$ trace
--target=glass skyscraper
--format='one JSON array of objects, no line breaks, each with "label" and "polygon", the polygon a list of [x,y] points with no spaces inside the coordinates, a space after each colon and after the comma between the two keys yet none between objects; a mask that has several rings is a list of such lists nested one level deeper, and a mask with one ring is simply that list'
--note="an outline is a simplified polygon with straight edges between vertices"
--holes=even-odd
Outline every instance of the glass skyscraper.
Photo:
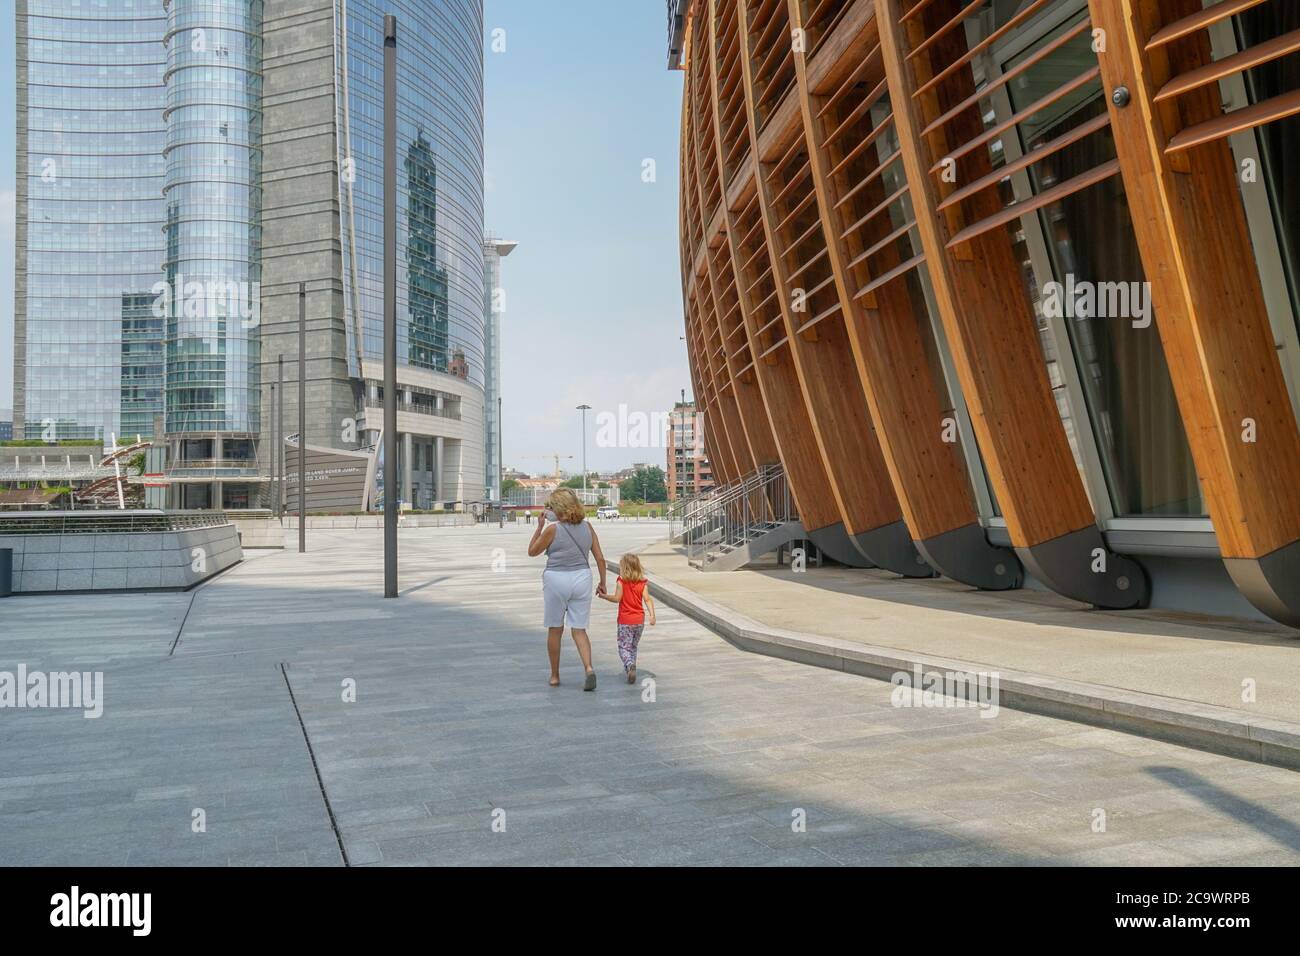
[{"label": "glass skyscraper", "polygon": [[[483,498],[486,383],[482,157],[483,0],[16,0],[19,178],[15,345],[15,417],[27,438],[55,439],[142,435],[166,444],[171,507],[238,507],[271,504],[272,435],[281,414],[287,435],[297,431],[297,375],[306,379],[306,443],[355,453],[378,442],[382,351],[383,17],[394,13],[398,22],[398,315],[402,498],[417,505],[458,504]],[[299,369],[297,336],[299,288],[306,290],[307,353]],[[287,379],[280,402],[270,399],[283,360]]]},{"label": "glass skyscraper", "polygon": [[397,314],[399,407],[405,424],[400,451],[401,499],[419,507],[484,498],[485,387],[488,379],[484,329],[482,0],[339,0],[336,45],[340,239],[346,343],[336,354],[362,386],[365,426],[358,439],[364,444],[379,441],[383,330],[383,88],[383,17],[391,12],[398,20]]},{"label": "glass skyscraper", "polygon": [[109,439],[110,434],[151,435],[163,407],[162,326],[151,310],[155,285],[164,279],[165,76],[166,54],[163,44],[167,21],[162,0],[17,0],[16,29],[19,70],[17,113],[18,176],[15,353],[16,432],[27,439]]},{"label": "glass skyscraper", "polygon": [[344,257],[356,256],[358,324],[351,318],[354,308],[349,268],[344,268],[349,335],[360,325],[364,358],[382,361],[382,144],[383,16],[390,12],[398,16],[398,317],[398,358],[414,367],[455,373],[482,388],[484,384],[483,263],[481,244],[483,218],[482,153],[482,0],[346,0],[340,55],[346,47],[346,101],[340,84],[340,166],[353,172],[351,211],[346,188],[343,197],[344,223],[355,222],[355,248],[350,227],[342,232]]},{"label": "glass skyscraper", "polygon": [[220,436],[254,437],[260,428],[258,366],[261,248],[261,96],[262,0],[166,0],[169,18],[165,44],[168,62],[166,84],[165,269],[172,296],[166,318],[166,433],[193,441],[212,438],[215,446],[201,457],[224,460],[227,454],[215,445]]}]

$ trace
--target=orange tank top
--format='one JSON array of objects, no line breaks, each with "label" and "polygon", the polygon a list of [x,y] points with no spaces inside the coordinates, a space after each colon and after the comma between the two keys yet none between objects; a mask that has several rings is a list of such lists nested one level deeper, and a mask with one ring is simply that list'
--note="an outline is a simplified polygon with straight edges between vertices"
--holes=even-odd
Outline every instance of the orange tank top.
[{"label": "orange tank top", "polygon": [[619,577],[616,581],[622,585],[622,595],[619,605],[617,623],[624,625],[638,625],[643,624],[645,619],[644,600],[644,591],[647,584],[647,580],[629,582]]}]

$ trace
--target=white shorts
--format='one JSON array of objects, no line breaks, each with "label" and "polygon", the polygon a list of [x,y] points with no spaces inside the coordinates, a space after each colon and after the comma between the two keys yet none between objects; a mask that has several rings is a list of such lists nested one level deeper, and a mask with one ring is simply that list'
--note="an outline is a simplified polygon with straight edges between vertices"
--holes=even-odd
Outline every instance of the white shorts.
[{"label": "white shorts", "polygon": [[544,614],[544,626],[548,628],[563,628],[567,622],[569,628],[584,629],[588,628],[593,592],[593,577],[589,568],[570,570],[547,570],[543,572]]}]

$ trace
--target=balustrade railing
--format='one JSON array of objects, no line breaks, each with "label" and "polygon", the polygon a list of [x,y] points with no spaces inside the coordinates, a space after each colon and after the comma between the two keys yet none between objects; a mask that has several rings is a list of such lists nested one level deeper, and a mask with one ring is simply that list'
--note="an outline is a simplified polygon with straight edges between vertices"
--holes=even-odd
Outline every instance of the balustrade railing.
[{"label": "balustrade railing", "polygon": [[224,512],[197,512],[125,511],[108,509],[100,511],[0,513],[0,534],[24,535],[159,532],[188,530],[223,526],[231,522]]},{"label": "balustrade railing", "polygon": [[797,510],[783,470],[778,464],[752,473],[729,485],[716,489],[710,494],[683,502],[680,513],[669,519],[677,521],[669,530],[675,532],[673,539],[684,545],[690,561],[702,564],[709,553],[725,553],[740,547],[787,522],[798,520]]}]

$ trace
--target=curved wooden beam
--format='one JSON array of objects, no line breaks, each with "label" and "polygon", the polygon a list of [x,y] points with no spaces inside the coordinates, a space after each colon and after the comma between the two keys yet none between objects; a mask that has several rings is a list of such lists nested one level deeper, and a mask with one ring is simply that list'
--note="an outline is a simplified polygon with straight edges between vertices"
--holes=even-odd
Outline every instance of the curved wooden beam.
[{"label": "curved wooden beam", "polygon": [[712,355],[713,345],[711,339],[708,297],[707,280],[697,274],[692,301],[696,322],[699,362],[702,368],[701,376],[706,402],[698,406],[708,424],[705,434],[706,447],[713,467],[726,484],[733,481],[743,472],[736,462],[731,439],[718,391],[718,375]]},{"label": "curved wooden beam", "polygon": [[[734,408],[724,409],[733,450],[742,470],[733,480],[779,461],[770,423],[752,372],[742,371],[753,364],[739,311],[738,293],[727,247],[723,206],[725,186],[714,141],[714,115],[710,61],[707,56],[693,60],[694,83],[691,88],[695,135],[693,144],[695,161],[715,185],[716,199],[710,196],[704,186],[704,176],[697,176],[696,181],[704,227],[704,259],[713,297],[715,326],[721,341],[726,383],[722,392]],[[702,33],[707,43],[708,32],[706,28]]]},{"label": "curved wooden beam", "polygon": [[[1032,311],[1006,231],[991,228],[950,249],[955,224],[937,209],[941,198],[929,170],[944,159],[949,148],[981,134],[983,125],[970,70],[960,69],[945,82],[918,96],[918,87],[966,52],[965,32],[959,29],[931,38],[965,6],[964,0],[936,0],[904,22],[900,0],[876,0],[876,15],[895,124],[933,291],[988,473],[1019,557],[1034,576],[1060,594],[1103,608],[1144,607],[1150,594],[1145,570],[1134,560],[1111,552],[1103,540],[1065,434],[1049,384]],[[973,182],[992,169],[986,150],[976,149],[956,163],[961,182]],[[972,221],[1002,213],[999,196],[987,191],[965,202]],[[921,131],[947,114],[949,118],[927,137]],[[929,45],[909,57],[920,43]]]},{"label": "curved wooden beam", "polygon": [[[843,528],[805,406],[801,400],[797,376],[782,346],[767,334],[782,318],[766,293],[754,294],[767,286],[763,277],[770,273],[766,243],[757,222],[753,153],[738,171],[741,182],[735,207],[724,198],[727,244],[737,288],[739,307],[752,360],[752,371],[770,421],[774,442],[805,529],[822,550],[845,563],[861,563]],[[719,169],[726,172],[720,114],[719,11],[723,4],[733,4],[736,0],[708,0],[709,56],[715,144]],[[740,30],[740,23],[732,7],[732,29]],[[739,43],[739,36],[728,39]]]},{"label": "curved wooden beam", "polygon": [[1183,152],[1176,161],[1165,148],[1180,129],[1224,115],[1217,84],[1205,85],[1182,96],[1176,110],[1158,108],[1155,95],[1168,81],[1212,62],[1208,40],[1203,33],[1145,51],[1160,29],[1201,11],[1199,0],[1166,0],[1137,4],[1130,0],[1089,0],[1094,24],[1107,32],[1108,44],[1099,58],[1105,90],[1128,89],[1132,99],[1123,107],[1107,96],[1119,162],[1145,271],[1151,282],[1157,324],[1196,468],[1227,569],[1240,590],[1256,607],[1283,623],[1300,628],[1300,433],[1279,362],[1245,216],[1235,160],[1227,140],[1220,139]]},{"label": "curved wooden beam", "polygon": [[[771,154],[761,146],[753,65],[756,59],[788,55],[779,48],[793,45],[786,0],[734,0],[740,29],[740,56],[750,148],[755,170],[755,193],[776,291],[774,307],[782,320],[797,393],[788,398],[802,402],[833,498],[851,542],[871,564],[908,577],[931,577],[933,572],[913,546],[886,469],[851,352],[814,204],[808,203],[801,171],[780,179],[798,161],[802,139],[799,114],[793,111],[785,124],[780,109],[774,111],[768,125]],[[756,50],[751,47],[752,11],[760,3],[768,19],[762,30],[771,48]]]},{"label": "curved wooden beam", "polygon": [[777,463],[780,459],[770,422],[752,368],[753,360],[744,326],[725,227],[725,217],[721,217],[722,225],[714,236],[706,256],[716,298],[719,333],[723,336],[724,349],[731,385],[730,394],[735,403],[739,426],[749,448],[753,471]]},{"label": "curved wooden beam", "polygon": [[700,421],[706,422],[705,447],[710,461],[724,484],[734,481],[744,473],[737,459],[729,429],[727,412],[718,394],[727,381],[720,385],[714,346],[716,327],[711,318],[712,294],[699,261],[704,248],[704,231],[698,187],[699,170],[694,158],[696,133],[693,103],[693,79],[688,74],[684,89],[683,142],[682,148],[684,160],[682,193],[688,232],[689,277],[688,300],[693,319],[690,344],[692,353],[696,356],[700,379],[700,388],[696,395]]},{"label": "curved wooden beam", "polygon": [[719,429],[724,433],[728,454],[724,469],[726,483],[735,482],[755,470],[752,453],[740,417],[734,394],[734,382],[726,354],[726,341],[721,329],[718,310],[718,303],[708,241],[715,210],[708,209],[703,184],[702,148],[699,142],[703,136],[697,100],[699,93],[696,77],[688,77],[691,92],[687,103],[691,111],[691,151],[695,194],[701,227],[698,240],[701,262],[697,272],[697,283],[707,284],[707,296],[702,296],[704,319],[708,334],[705,339],[717,343],[717,352],[710,344],[708,354],[713,384],[713,400],[711,415],[702,420],[706,432]]},{"label": "curved wooden beam", "polygon": [[[694,276],[690,261],[693,250],[687,203],[689,192],[682,187],[679,197],[679,237],[681,256],[684,325],[686,336],[688,363],[693,393],[696,398],[698,410],[703,414],[707,408],[707,403],[701,370],[697,362],[696,333],[697,319],[692,301]],[[687,149],[690,138],[688,125],[689,81],[689,76],[683,84],[683,102],[679,149],[683,183],[689,174],[689,158]],[[706,453],[712,462],[716,454],[707,435],[705,441]]]},{"label": "curved wooden beam", "polygon": [[[930,358],[926,303],[914,300],[903,273],[861,298],[856,290],[903,265],[896,242],[883,242],[893,228],[888,216],[879,214],[854,234],[853,226],[861,217],[888,204],[882,177],[868,183],[854,182],[846,171],[832,177],[831,169],[853,167],[848,151],[862,148],[858,142],[827,144],[827,135],[837,127],[836,116],[824,116],[827,97],[815,97],[811,88],[807,53],[796,48],[794,56],[801,115],[816,202],[844,322],[843,331],[861,384],[890,480],[915,547],[941,574],[974,587],[998,590],[1020,586],[1024,571],[1013,551],[991,545],[979,520],[956,434],[956,422]],[[876,88],[883,73],[876,23],[873,16],[833,51],[818,54],[836,61],[822,72],[835,78],[829,88],[837,90],[845,78],[862,69],[861,87]],[[792,26],[807,33],[800,0],[788,0]],[[884,246],[873,259],[864,252],[882,241]],[[849,266],[860,257],[861,267]]]}]

